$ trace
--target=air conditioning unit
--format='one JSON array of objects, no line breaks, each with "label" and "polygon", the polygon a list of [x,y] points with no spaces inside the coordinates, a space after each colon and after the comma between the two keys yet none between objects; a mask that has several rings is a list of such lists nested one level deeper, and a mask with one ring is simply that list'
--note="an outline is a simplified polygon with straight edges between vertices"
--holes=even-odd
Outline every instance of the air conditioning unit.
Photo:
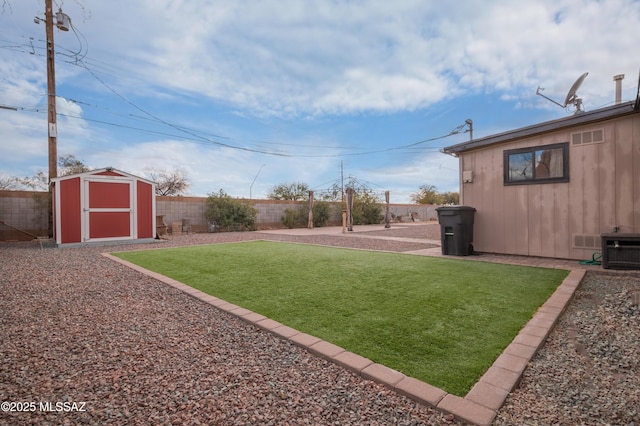
[{"label": "air conditioning unit", "polygon": [[601,235],[602,249],[602,266],[606,269],[640,269],[640,234],[622,233],[609,233]]}]

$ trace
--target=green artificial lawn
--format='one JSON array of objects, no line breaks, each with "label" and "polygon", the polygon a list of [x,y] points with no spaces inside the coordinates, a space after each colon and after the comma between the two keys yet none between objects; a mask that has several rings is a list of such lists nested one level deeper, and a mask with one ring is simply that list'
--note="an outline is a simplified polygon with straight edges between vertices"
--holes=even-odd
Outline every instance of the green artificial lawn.
[{"label": "green artificial lawn", "polygon": [[332,343],[456,395],[464,396],[567,275],[568,271],[399,254],[263,241],[168,249],[115,253],[119,257],[177,280],[202,291]]}]

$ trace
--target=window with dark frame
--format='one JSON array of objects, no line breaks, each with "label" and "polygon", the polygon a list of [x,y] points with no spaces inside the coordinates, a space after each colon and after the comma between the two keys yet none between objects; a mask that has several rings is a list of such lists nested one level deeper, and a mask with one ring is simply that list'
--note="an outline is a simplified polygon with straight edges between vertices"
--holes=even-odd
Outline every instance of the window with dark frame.
[{"label": "window with dark frame", "polygon": [[504,151],[504,185],[535,184],[569,182],[569,143],[563,143],[541,146],[516,149]]}]

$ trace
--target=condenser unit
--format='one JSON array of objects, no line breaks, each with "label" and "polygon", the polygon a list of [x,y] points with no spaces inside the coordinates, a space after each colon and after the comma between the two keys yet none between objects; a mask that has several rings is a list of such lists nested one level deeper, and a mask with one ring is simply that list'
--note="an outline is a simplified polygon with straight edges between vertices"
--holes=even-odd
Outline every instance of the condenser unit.
[{"label": "condenser unit", "polygon": [[602,266],[606,269],[640,269],[640,234],[622,233],[609,233],[601,235],[602,245]]}]

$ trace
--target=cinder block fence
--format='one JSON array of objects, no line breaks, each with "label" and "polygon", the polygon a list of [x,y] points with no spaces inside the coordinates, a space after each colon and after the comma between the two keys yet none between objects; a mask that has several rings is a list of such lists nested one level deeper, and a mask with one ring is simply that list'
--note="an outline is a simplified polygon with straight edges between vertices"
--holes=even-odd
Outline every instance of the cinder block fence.
[{"label": "cinder block fence", "polygon": [[45,192],[19,191],[0,191],[0,241],[19,240],[30,240],[40,236],[47,236],[48,232],[48,214],[49,194]]},{"label": "cinder block fence", "polygon": [[[31,191],[0,191],[0,241],[25,240],[48,235],[48,222],[47,213],[48,193]],[[182,223],[186,219],[190,226],[192,232],[208,232],[209,224],[204,215],[206,208],[206,197],[178,197],[156,196],[156,215],[162,217],[162,221],[171,229],[172,224]],[[307,206],[307,201],[250,200],[250,202],[258,210],[257,219],[258,229],[272,229],[283,228],[281,220],[287,209],[296,209]],[[398,204],[391,204],[390,208],[393,215],[403,221],[408,222],[413,220],[412,216],[417,220],[424,221],[437,220],[436,206],[432,205]],[[332,203],[333,207],[330,223],[337,226],[341,223],[341,203]]]}]

